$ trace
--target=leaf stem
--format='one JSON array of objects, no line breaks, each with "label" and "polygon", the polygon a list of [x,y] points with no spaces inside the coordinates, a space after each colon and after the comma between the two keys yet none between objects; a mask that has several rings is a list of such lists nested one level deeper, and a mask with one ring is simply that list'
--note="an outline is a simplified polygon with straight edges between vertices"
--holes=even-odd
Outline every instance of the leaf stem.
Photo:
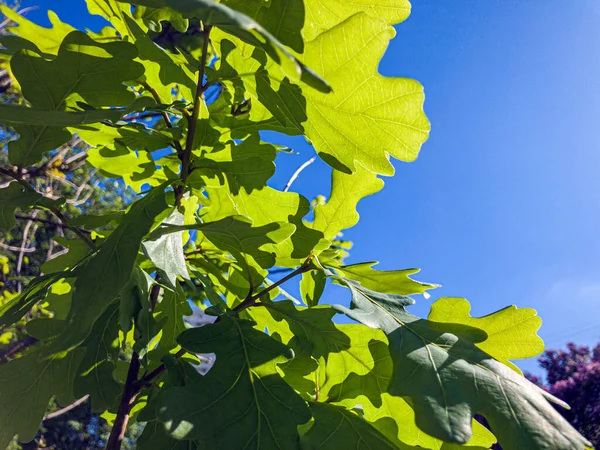
[{"label": "leaf stem", "polygon": [[193,144],[202,101],[204,93],[208,86],[208,83],[204,83],[205,70],[208,56],[208,49],[211,26],[205,25],[203,31],[203,46],[201,60],[199,70],[193,110],[191,117],[189,119],[188,132],[187,132],[185,148],[181,157],[182,167],[180,177],[183,185],[176,191],[176,204],[178,205],[181,201],[185,184],[190,173],[190,167]]},{"label": "leaf stem", "polygon": [[233,311],[238,312],[248,308],[256,305],[256,301],[274,289],[278,287],[284,283],[298,275],[306,272],[311,269],[310,258],[299,267],[287,275],[271,285],[267,287],[260,292],[254,295],[250,295],[241,303],[234,308]]}]

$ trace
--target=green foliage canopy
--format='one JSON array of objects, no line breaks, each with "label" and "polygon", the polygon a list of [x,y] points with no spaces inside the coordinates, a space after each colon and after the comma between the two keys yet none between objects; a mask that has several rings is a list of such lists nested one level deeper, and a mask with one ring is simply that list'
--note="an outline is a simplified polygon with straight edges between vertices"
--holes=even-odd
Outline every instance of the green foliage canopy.
[{"label": "green foliage canopy", "polygon": [[[383,77],[376,69],[397,24],[411,12],[408,1],[234,0],[87,0],[90,12],[104,17],[112,24],[100,33],[80,32],[52,17],[53,27],[45,30],[5,10],[17,24],[3,41],[11,69],[28,103],[0,106],[0,117],[20,135],[9,147],[10,167],[1,170],[15,180],[0,190],[0,228],[14,227],[16,209],[46,208],[79,236],[67,245],[69,253],[49,264],[46,276],[38,278],[0,310],[0,321],[7,326],[21,319],[34,304],[45,300],[55,317],[27,328],[40,341],[28,352],[0,367],[0,411],[16,411],[1,420],[0,448],[17,434],[21,440],[32,439],[52,396],[64,402],[90,394],[93,409],[115,424],[106,448],[119,449],[128,419],[148,423],[140,440],[144,448],[401,448],[488,448],[497,440],[506,449],[539,448],[582,449],[590,445],[550,405],[567,406],[524,379],[510,360],[537,355],[544,347],[536,333],[541,323],[534,311],[511,307],[482,318],[471,318],[466,299],[443,298],[434,303],[428,320],[409,314],[410,296],[438,287],[411,279],[418,269],[378,271],[373,262],[345,265],[340,233],[358,223],[357,203],[384,188],[381,177],[394,175],[390,158],[414,161],[429,131],[420,84],[412,79]],[[46,153],[70,140],[75,133],[90,146],[87,163],[110,177],[118,178],[141,195],[124,211],[114,211],[104,217],[65,218],[60,201],[51,201],[28,182],[29,167],[38,165]],[[261,130],[304,136],[333,171],[329,201],[310,202],[297,193],[268,187],[277,153],[285,149],[262,140]],[[329,280],[348,288],[352,307],[318,305]],[[298,276],[304,305],[296,304],[280,286]],[[491,425],[491,433],[473,419],[481,413]],[[288,273],[275,283],[269,279],[273,268]],[[344,314],[357,323],[340,325],[335,315]],[[153,120],[133,123],[129,118],[146,114]]]}]

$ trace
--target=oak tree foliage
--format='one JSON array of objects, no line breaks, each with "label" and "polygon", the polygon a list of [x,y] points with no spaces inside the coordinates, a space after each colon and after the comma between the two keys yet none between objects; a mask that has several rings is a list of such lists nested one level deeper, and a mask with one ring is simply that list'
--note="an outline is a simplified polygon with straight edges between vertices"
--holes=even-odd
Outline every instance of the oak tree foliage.
[{"label": "oak tree foliage", "polygon": [[[510,307],[481,318],[472,317],[467,299],[442,298],[433,303],[428,319],[411,315],[412,296],[438,286],[411,279],[418,269],[378,270],[374,261],[345,265],[340,233],[358,223],[357,205],[362,198],[377,193],[394,171],[390,159],[414,161],[430,130],[423,108],[424,90],[416,80],[379,75],[377,67],[397,24],[409,17],[408,0],[221,0],[86,0],[90,13],[101,16],[110,24],[99,32],[79,31],[52,15],[52,28],[43,28],[4,8],[4,13],[15,23],[1,40],[2,53],[23,96],[22,102],[0,105],[0,122],[15,131],[1,175],[11,180],[0,191],[0,226],[6,234],[16,225],[15,213],[44,211],[73,234],[62,242],[69,252],[48,262],[43,272],[0,309],[0,322],[5,328],[21,320],[40,303],[52,314],[26,326],[37,343],[0,367],[0,448],[6,447],[16,434],[23,443],[34,437],[51,398],[65,405],[89,394],[92,408],[114,426],[106,448],[119,449],[125,428],[135,421],[146,425],[137,445],[145,449],[399,448],[489,448],[497,441],[505,448],[583,449],[590,445],[551,405],[568,406],[523,377],[511,360],[535,356],[544,349],[536,333],[541,323],[534,310]],[[88,168],[124,183],[139,195],[130,205],[99,216],[66,211],[64,199],[49,198],[29,177],[50,153],[76,137],[86,143]],[[332,170],[329,200],[311,202],[297,193],[268,186],[281,146],[264,141],[264,130],[304,136]],[[318,304],[330,281],[347,288],[351,306]],[[302,301],[294,301],[281,285],[299,282]],[[491,433],[474,419],[476,413],[486,417]],[[339,314],[346,314],[354,323],[340,325]],[[277,281],[270,279],[274,271],[287,274]]]}]

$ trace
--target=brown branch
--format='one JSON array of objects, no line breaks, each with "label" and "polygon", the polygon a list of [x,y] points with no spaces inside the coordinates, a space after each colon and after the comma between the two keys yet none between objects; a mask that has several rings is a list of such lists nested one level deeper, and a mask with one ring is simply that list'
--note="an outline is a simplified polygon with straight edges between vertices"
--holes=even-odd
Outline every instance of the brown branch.
[{"label": "brown branch", "polygon": [[[142,86],[149,91],[157,103],[163,103],[157,90],[155,89],[146,82],[142,82]],[[161,114],[168,128],[172,129],[173,127],[172,123],[168,114],[165,110]],[[174,139],[173,145],[178,153],[178,155],[182,155],[183,150],[179,141]]]},{"label": "brown branch", "polygon": [[0,248],[2,248],[9,251],[16,252],[23,251],[21,252],[27,253],[31,253],[36,251],[36,247],[26,248],[24,249],[20,247],[17,247],[6,244],[4,242],[0,242]]},{"label": "brown branch", "polygon": [[139,371],[141,366],[139,356],[137,352],[133,352],[126,379],[126,382],[120,402],[116,418],[113,426],[106,446],[106,450],[120,450],[126,431],[130,416],[130,412],[137,396],[140,392],[137,385]]},{"label": "brown branch", "polygon": [[[133,352],[126,379],[116,418],[107,443],[106,450],[119,450],[125,435],[130,416],[131,409],[133,406],[137,397],[145,385],[138,378],[141,365],[139,356],[137,352]],[[155,284],[152,288],[149,296],[153,313],[160,291],[160,284]],[[160,275],[156,275],[155,280],[158,281]]]},{"label": "brown branch", "polygon": [[[67,217],[57,208],[50,208],[51,212],[59,219],[64,226],[70,229],[88,245],[92,250],[96,250],[97,248],[93,241],[83,232],[79,229],[75,227],[69,227]],[[0,168],[0,174],[4,174],[13,178],[24,187],[27,191],[39,193],[38,191],[33,188],[30,184],[23,180],[21,171],[17,168],[17,172],[7,170],[3,168]]]},{"label": "brown branch", "polygon": [[92,250],[96,250],[97,248],[93,241],[91,240],[89,236],[84,233],[83,231],[76,227],[72,227],[67,225],[68,219],[63,215],[61,211],[56,208],[52,208],[51,211],[67,228],[71,230],[87,244]]},{"label": "brown branch", "polygon": [[232,311],[239,312],[245,309],[256,305],[256,301],[274,289],[278,287],[292,278],[298,275],[306,272],[310,270],[310,258],[299,267],[281,279],[269,286],[262,290],[261,292],[254,295],[250,295],[241,303],[234,308]]},{"label": "brown branch", "polygon": [[20,215],[21,214],[15,214],[16,219],[32,221],[46,224],[55,226],[60,228],[64,228],[72,230],[78,229],[82,233],[90,234],[91,232],[87,230],[80,228],[68,225],[63,223],[36,217]]},{"label": "brown branch", "polygon": [[204,78],[208,54],[208,49],[211,27],[210,25],[205,25],[203,31],[203,47],[197,83],[197,87],[194,99],[194,105],[192,114],[189,120],[188,130],[186,138],[185,148],[180,158],[182,163],[181,174],[181,181],[183,185],[176,190],[176,205],[180,204],[184,189],[185,184],[190,173],[190,165],[196,128],[200,112],[201,103],[208,84],[204,84]]},{"label": "brown branch", "polygon": [[89,394],[88,394],[65,407],[51,413],[43,417],[42,421],[48,421],[54,419],[63,415],[75,409],[84,403],[89,399]]},{"label": "brown branch", "polygon": [[31,336],[27,336],[19,341],[13,346],[0,353],[0,364],[8,362],[9,360],[17,354],[33,345],[39,340]]}]

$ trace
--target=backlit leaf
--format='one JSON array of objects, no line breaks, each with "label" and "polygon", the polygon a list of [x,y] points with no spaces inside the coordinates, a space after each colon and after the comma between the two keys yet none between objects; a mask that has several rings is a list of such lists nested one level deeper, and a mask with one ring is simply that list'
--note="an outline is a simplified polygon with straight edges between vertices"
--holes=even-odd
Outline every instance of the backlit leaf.
[{"label": "backlit leaf", "polygon": [[478,318],[470,316],[470,303],[465,298],[453,298],[443,297],[432,304],[428,320],[448,324],[451,328],[451,324],[461,324],[481,329],[488,335],[482,342],[475,342],[476,346],[498,360],[506,364],[521,373],[519,369],[508,360],[530,358],[538,355],[544,351],[544,344],[541,338],[536,334],[541,325],[541,320],[536,311],[530,308],[518,308],[513,305],[491,314]]},{"label": "backlit leaf", "polygon": [[80,349],[66,354],[58,354],[45,361],[40,360],[40,351],[31,352],[20,358],[5,364],[0,365],[0,426],[0,448],[6,448],[16,434],[22,442],[29,442],[35,437],[49,402],[55,394],[61,403],[67,405],[75,400],[73,394],[73,379],[83,354]]},{"label": "backlit leaf", "polygon": [[550,402],[566,407],[568,406],[476,347],[473,342],[485,340],[486,332],[462,324],[460,335],[456,333],[457,324],[448,325],[420,319],[407,312],[405,307],[414,303],[410,298],[396,295],[382,294],[363,288],[352,282],[346,281],[353,294],[351,309],[339,308],[352,318],[369,326],[381,329],[388,336],[393,364],[393,372],[389,387],[390,395],[410,398],[414,406],[417,424],[426,433],[449,442],[466,443],[472,435],[471,423],[474,414],[479,413],[486,417],[501,446],[509,448],[525,448],[582,449],[589,444],[553,407]]},{"label": "backlit leaf", "polygon": [[[304,401],[290,387],[285,384],[277,372],[277,365],[292,356],[289,349],[260,331],[255,330],[251,322],[223,316],[218,323],[186,331],[179,337],[179,343],[188,350],[195,353],[216,353],[216,361],[213,367],[201,381],[181,387],[169,389],[161,400],[158,418],[165,423],[169,434],[180,439],[196,439],[202,448],[244,448],[248,449],[269,448],[292,449],[298,448],[297,426],[308,421],[311,415]],[[188,402],[190,398],[201,398],[203,402]]]},{"label": "backlit leaf", "polygon": [[[83,33],[74,30],[66,36],[54,60],[47,60],[30,50],[24,50],[14,55],[11,61],[11,69],[21,86],[23,94],[34,108],[56,111],[80,111],[80,102],[96,108],[112,106],[128,106],[136,96],[122,83],[139,77],[143,72],[143,67],[133,61],[136,55],[135,47],[125,42],[97,43]],[[71,133],[60,127],[23,125],[14,127],[21,139],[9,143],[9,158],[14,165],[28,165],[36,162],[41,158],[42,154],[59,146],[71,138]]]},{"label": "backlit leaf", "polygon": [[78,345],[89,335],[95,321],[107,308],[118,295],[122,287],[127,283],[130,278],[142,239],[150,230],[154,222],[155,217],[167,209],[163,187],[152,189],[145,197],[134,203],[117,228],[102,245],[98,251],[81,266],[76,269],[72,276],[76,278],[72,305],[68,318],[68,328],[51,344],[47,354],[58,351],[70,349]]}]

